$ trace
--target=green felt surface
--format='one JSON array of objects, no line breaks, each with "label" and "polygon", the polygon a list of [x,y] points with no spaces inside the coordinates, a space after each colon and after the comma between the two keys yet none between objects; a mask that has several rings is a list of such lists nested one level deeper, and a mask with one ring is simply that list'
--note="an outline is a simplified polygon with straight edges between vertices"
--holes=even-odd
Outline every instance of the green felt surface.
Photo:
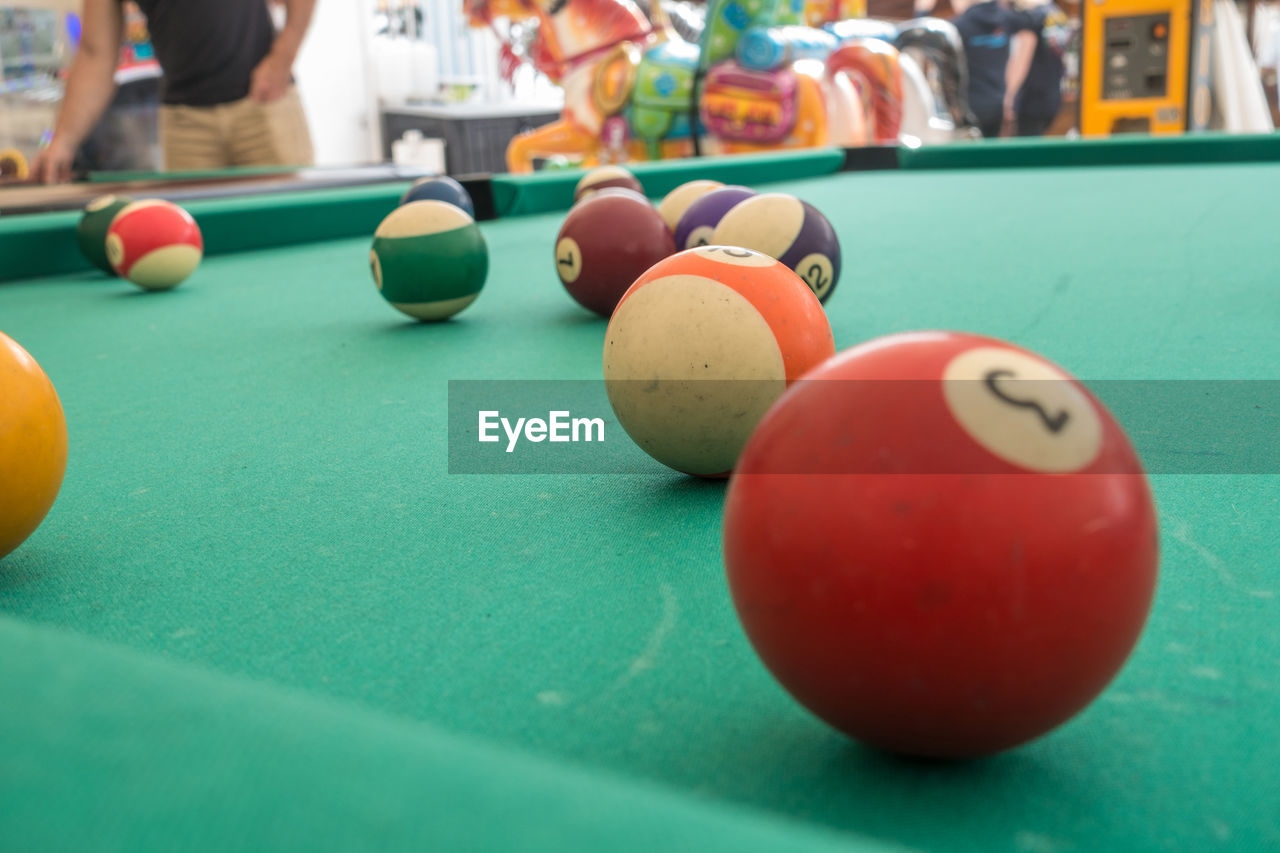
[{"label": "green felt surface", "polygon": [[[0,681],[28,688],[10,693],[0,721],[6,796],[0,803],[0,824],[12,849],[174,850],[279,849],[607,849],[624,841],[639,848],[740,851],[849,851],[848,839],[785,821],[763,819],[746,811],[686,801],[658,788],[555,765],[444,733],[434,727],[121,651],[69,635],[0,618]],[[892,850],[869,841],[853,850]]]},{"label": "green felt surface", "polygon": [[[120,849],[334,842],[413,845],[434,832],[448,845],[474,821],[475,847],[531,847],[561,831],[567,846],[656,849],[639,816],[651,815],[693,848],[768,846],[780,835],[814,850],[832,839],[941,851],[1268,849],[1280,843],[1275,721],[1280,718],[1280,584],[1275,571],[1278,476],[1155,476],[1164,552],[1156,605],[1143,641],[1116,683],[1081,717],[1027,748],[971,765],[895,762],[851,744],[801,711],[763,671],[737,626],[723,581],[718,530],[724,487],[654,469],[645,476],[450,476],[446,472],[447,381],[457,379],[598,379],[604,323],[576,307],[557,284],[550,250],[560,213],[482,223],[493,261],[483,296],[454,322],[429,327],[405,322],[376,295],[367,268],[368,237],[213,256],[176,292],[148,295],[90,273],[0,285],[0,326],[43,363],[64,399],[72,443],[67,479],[55,510],[29,542],[0,564],[0,683],[10,700],[0,706],[0,832],[26,849],[83,847],[99,836]],[[1273,236],[1280,165],[1108,169],[851,173],[776,184],[820,206],[837,226],[849,263],[828,309],[839,348],[891,331],[945,327],[995,335],[1038,350],[1085,379],[1275,379],[1280,358]]]}]

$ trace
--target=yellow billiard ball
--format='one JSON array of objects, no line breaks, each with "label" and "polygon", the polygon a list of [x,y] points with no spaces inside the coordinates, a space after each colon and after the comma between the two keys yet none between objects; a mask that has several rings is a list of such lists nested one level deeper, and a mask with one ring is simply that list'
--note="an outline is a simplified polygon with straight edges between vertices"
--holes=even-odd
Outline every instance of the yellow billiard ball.
[{"label": "yellow billiard ball", "polygon": [[67,457],[67,433],[64,413],[55,389],[42,368],[28,352],[5,334],[0,333],[0,560],[18,547],[39,525],[53,504],[63,479]]}]

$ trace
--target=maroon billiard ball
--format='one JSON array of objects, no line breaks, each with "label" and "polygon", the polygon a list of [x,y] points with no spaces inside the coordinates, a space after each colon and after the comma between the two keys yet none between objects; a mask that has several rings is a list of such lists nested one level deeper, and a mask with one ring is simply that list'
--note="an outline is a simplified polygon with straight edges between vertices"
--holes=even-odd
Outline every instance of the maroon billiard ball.
[{"label": "maroon billiard ball", "polygon": [[1056,728],[1089,704],[1117,674],[1139,638],[1153,599],[1157,570],[1157,523],[1146,475],[1122,427],[1082,384],[1044,358],[1002,341],[965,334],[919,331],[873,340],[835,356],[791,386],[762,420],[744,448],[726,498],[723,535],[728,582],[740,620],[765,665],[799,702],[840,731],[871,746],[896,753],[935,758],[977,757],[1014,747]]},{"label": "maroon billiard ball", "polygon": [[643,187],[636,177],[624,167],[615,165],[607,165],[593,169],[585,174],[576,185],[574,193],[574,203],[578,202],[592,193],[606,188],[621,187],[632,190],[643,195]]},{"label": "maroon billiard ball", "polygon": [[625,190],[608,190],[591,195],[574,206],[566,217],[555,242],[555,265],[561,282],[572,297],[583,306],[605,317],[609,317],[625,292],[640,275],[674,251],[672,236],[655,208],[642,196]]},{"label": "maroon billiard ball", "polygon": [[647,204],[652,204],[643,193],[628,187],[616,186],[610,186],[595,190],[585,195],[574,204],[574,207],[586,200],[602,196],[626,195],[644,202]]}]

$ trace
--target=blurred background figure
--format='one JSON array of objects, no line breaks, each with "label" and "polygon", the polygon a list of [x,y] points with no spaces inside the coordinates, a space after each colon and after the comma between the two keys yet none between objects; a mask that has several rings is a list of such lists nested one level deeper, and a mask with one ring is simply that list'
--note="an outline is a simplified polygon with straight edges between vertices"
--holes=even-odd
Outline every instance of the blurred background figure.
[{"label": "blurred background figure", "polygon": [[[77,151],[72,168],[77,173],[116,170],[157,171],[162,165],[157,129],[162,79],[162,72],[155,58],[144,16],[133,0],[123,0],[122,5],[122,42],[114,75],[116,88],[113,98],[93,129]],[[73,52],[79,48],[77,41],[70,45]]]},{"label": "blurred background figure", "polygon": [[1071,35],[1066,14],[1050,0],[1015,0],[1010,26],[1013,32],[1010,42],[1002,116],[1020,136],[1041,136],[1048,130],[1061,108],[1062,98],[1061,88],[1065,71],[1064,54]]},{"label": "blurred background figure", "polygon": [[952,20],[963,40],[968,68],[969,106],[984,137],[991,138],[1000,136],[1003,123],[1007,69],[1010,53],[1010,36],[1014,25],[1013,12],[995,0],[976,2],[972,0],[951,0],[951,7],[957,14]]},{"label": "blurred background figure", "polygon": [[[315,0],[283,0],[284,22],[278,32],[264,0],[139,0],[156,57],[164,73],[160,115],[160,136],[166,170],[212,169],[236,166],[311,165],[313,154],[305,113],[293,83],[292,69],[314,11]],[[116,92],[116,71],[127,24],[120,0],[84,0],[79,47],[67,78],[65,93],[50,144],[37,157],[32,172],[37,181],[51,182],[68,181],[77,149],[88,137]]]}]

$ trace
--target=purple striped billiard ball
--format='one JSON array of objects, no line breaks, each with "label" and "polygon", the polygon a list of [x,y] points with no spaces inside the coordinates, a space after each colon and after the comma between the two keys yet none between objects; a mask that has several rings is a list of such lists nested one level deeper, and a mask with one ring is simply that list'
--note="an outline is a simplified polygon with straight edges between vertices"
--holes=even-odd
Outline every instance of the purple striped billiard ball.
[{"label": "purple striped billiard ball", "polygon": [[759,251],[774,258],[790,268],[807,283],[821,302],[826,303],[839,278],[841,266],[841,251],[839,241],[834,229],[824,215],[811,205],[792,196],[779,193],[755,195],[733,207],[719,222],[710,239],[711,244],[735,246]]},{"label": "purple striped billiard ball", "polygon": [[713,231],[724,216],[739,203],[756,195],[755,191],[743,186],[732,185],[713,190],[700,197],[689,206],[681,217],[674,232],[676,250],[680,251],[710,244]]}]

